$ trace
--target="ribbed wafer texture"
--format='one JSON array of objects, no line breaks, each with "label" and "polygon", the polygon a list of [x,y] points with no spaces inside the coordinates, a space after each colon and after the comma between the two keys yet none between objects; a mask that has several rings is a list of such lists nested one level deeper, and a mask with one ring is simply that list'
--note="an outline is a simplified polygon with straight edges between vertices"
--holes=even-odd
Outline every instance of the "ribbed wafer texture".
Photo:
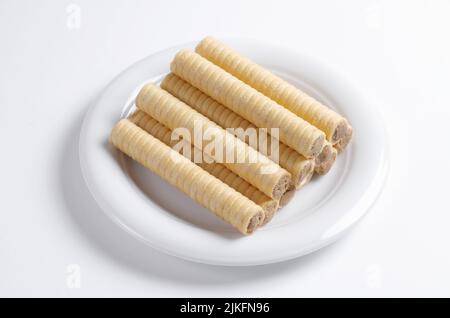
[{"label": "ribbed wafer texture", "polygon": [[[217,162],[222,163],[228,168],[267,195],[272,198],[279,199],[289,185],[291,178],[290,174],[278,165],[226,131],[215,123],[193,109],[189,106],[162,89],[152,84],[147,84],[141,90],[136,99],[136,106],[151,116],[164,125],[172,130],[179,128],[187,129],[192,137],[190,142],[203,151]],[[201,137],[203,144],[197,145],[195,143],[195,136],[199,131],[204,133],[210,132],[214,140],[220,142],[213,142],[221,149],[214,149],[214,147],[207,147],[210,142]],[[233,154],[232,158],[243,158],[239,163],[230,163],[224,158],[228,151]]]},{"label": "ribbed wafer texture", "polygon": [[258,127],[273,128],[278,128],[280,140],[294,149],[301,154],[308,158],[314,157],[319,153],[322,148],[325,137],[324,133],[304,120],[269,98],[243,82],[201,56],[190,50],[185,49],[178,52],[171,64],[171,71],[222,104],[251,122]]},{"label": "ribbed wafer texture", "polygon": [[[271,148],[271,137],[263,134],[260,136],[259,129],[241,116],[219,103],[173,73],[169,73],[161,83],[161,87],[205,116],[216,123],[223,128],[242,128],[245,130],[249,128],[254,129],[258,135],[258,139],[263,137],[267,137],[267,147],[258,150],[263,154],[268,156]],[[314,159],[308,159],[298,153],[293,149],[280,142],[278,147],[279,153],[279,165],[290,172],[292,177],[292,184],[297,188],[303,186],[306,180],[309,180],[308,176],[312,175],[314,171]],[[234,134],[239,138],[248,143],[250,139],[241,134]]]},{"label": "ribbed wafer texture", "polygon": [[196,52],[207,59],[254,88],[315,126],[325,132],[328,141],[334,144],[343,138],[345,129],[349,125],[345,118],[294,86],[288,83],[261,66],[242,56],[221,42],[211,37],[207,37],[200,42],[196,48]]},{"label": "ribbed wafer texture", "polygon": [[[249,234],[262,222],[264,215],[261,207],[187,159],[128,120],[123,118],[115,125],[110,136],[110,142],[120,150],[186,194],[200,204],[210,210],[244,234]],[[177,156],[177,161],[172,159]]]},{"label": "ribbed wafer texture", "polygon": [[[263,208],[265,213],[264,224],[270,221],[278,207],[278,201],[270,198],[220,163],[213,162],[211,163],[196,163],[202,168],[208,172],[245,196]],[[172,131],[147,114],[142,111],[138,110],[129,116],[129,120],[165,144],[172,147],[180,141],[172,140]],[[198,150],[188,142],[184,141],[187,147],[190,147],[191,151],[189,152],[191,162],[194,158],[194,151]],[[180,147],[179,152],[182,152],[183,147]],[[188,153],[182,153],[187,157]]]}]

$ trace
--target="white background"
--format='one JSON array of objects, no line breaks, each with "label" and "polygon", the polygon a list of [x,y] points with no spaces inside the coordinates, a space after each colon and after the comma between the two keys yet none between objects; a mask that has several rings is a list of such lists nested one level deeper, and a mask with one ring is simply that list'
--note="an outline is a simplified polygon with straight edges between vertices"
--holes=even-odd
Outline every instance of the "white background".
[{"label": "white background", "polygon": [[[0,296],[184,296],[450,296],[450,168],[449,153],[450,103],[450,1],[443,1],[192,1],[76,1],[73,7],[69,1],[10,1],[0,0],[0,133],[1,149],[0,182]],[[360,90],[379,107],[387,123],[391,150],[391,170],[383,193],[366,218],[348,235],[334,245],[303,258],[279,264],[246,268],[231,268],[200,265],[176,259],[156,252],[136,241],[118,228],[99,210],[83,183],[78,162],[77,142],[81,121],[86,110],[107,83],[130,64],[154,52],[179,43],[199,39],[207,35],[251,37],[290,47],[323,60],[357,83]],[[79,29],[70,17],[78,9],[82,10]]]}]

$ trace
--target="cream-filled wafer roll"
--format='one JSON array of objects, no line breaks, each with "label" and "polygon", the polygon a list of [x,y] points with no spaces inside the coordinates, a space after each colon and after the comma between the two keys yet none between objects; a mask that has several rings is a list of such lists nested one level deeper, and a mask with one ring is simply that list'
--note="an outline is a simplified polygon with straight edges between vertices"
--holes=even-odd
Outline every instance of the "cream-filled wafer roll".
[{"label": "cream-filled wafer roll", "polygon": [[[220,180],[225,183],[251,200],[263,208],[264,212],[264,218],[260,226],[267,224],[273,217],[278,208],[279,204],[279,200],[273,199],[270,198],[250,184],[223,165],[216,163],[199,163],[198,165],[205,170]],[[281,198],[284,196],[282,194]]]},{"label": "cream-filled wafer roll", "polygon": [[345,118],[294,86],[283,80],[266,69],[239,54],[221,42],[211,37],[206,37],[196,46],[196,52],[233,75],[299,116],[318,128],[325,132],[328,141],[335,145],[343,138],[349,124]]},{"label": "cream-filled wafer roll", "polygon": [[353,131],[352,127],[348,126],[345,131],[344,136],[343,138],[339,140],[339,142],[334,145],[334,146],[338,153],[341,153],[349,143],[350,142],[352,137]]},{"label": "cream-filled wafer roll", "polygon": [[178,52],[171,64],[171,71],[222,104],[251,122],[258,127],[273,128],[279,128],[279,138],[282,142],[291,147],[298,152],[308,158],[314,157],[321,151],[325,138],[325,134],[315,127],[277,103],[201,56],[191,50],[185,49]]},{"label": "cream-filled wafer roll", "polygon": [[[186,158],[126,119],[121,119],[114,127],[110,136],[110,141],[113,145],[132,158],[137,161],[203,206],[209,209],[221,218],[232,225],[245,235],[254,231],[264,218],[264,213],[262,208],[252,201],[207,172]],[[176,156],[177,160],[173,160]]]},{"label": "cream-filled wafer roll", "polygon": [[280,199],[279,204],[279,208],[281,208],[287,205],[293,198],[295,194],[296,189],[294,188],[296,187],[291,187],[286,191]]},{"label": "cream-filled wafer roll", "polygon": [[[270,198],[220,163],[213,162],[211,163],[196,163],[202,168],[208,172],[245,196],[263,208],[265,213],[264,224],[270,221],[278,207],[278,200],[272,199]],[[129,116],[129,120],[147,132],[167,145],[172,147],[180,141],[172,140],[172,131],[147,114],[142,111],[138,110]],[[190,158],[186,157],[192,161],[194,158],[194,151],[200,151],[190,144],[188,145],[191,147]],[[178,152],[182,152],[182,148],[180,148]]]},{"label": "cream-filled wafer roll", "polygon": [[[173,73],[169,73],[161,83],[161,87],[225,129],[230,128],[254,129],[258,135],[258,139],[265,136],[259,136],[259,131],[257,127],[239,115],[216,101],[202,92]],[[292,184],[297,188],[302,187],[310,178],[314,171],[314,159],[308,159],[298,153],[293,149],[279,142],[279,165],[291,173],[292,179]],[[271,138],[267,138],[267,147],[262,149],[257,149],[262,153],[268,157],[271,146]],[[242,134],[234,134],[240,139],[248,143],[249,139]]]},{"label": "cream-filled wafer roll", "polygon": [[[199,131],[204,134],[208,134],[215,140],[214,143],[218,148],[210,147],[211,141],[205,140],[200,136],[202,144],[194,146],[201,147],[203,152],[207,154],[217,162],[222,163],[228,168],[264,193],[268,196],[275,199],[279,199],[286,190],[290,183],[291,177],[289,173],[278,165],[249,146],[207,118],[164,90],[152,84],[147,84],[141,90],[136,99],[136,106],[151,116],[164,125],[172,130],[180,128],[187,129],[191,137],[190,143],[195,143],[196,135]],[[234,159],[234,163],[227,162],[225,156],[227,152],[232,154],[231,159]],[[242,159],[237,162],[238,156]]]},{"label": "cream-filled wafer roll", "polygon": [[326,142],[323,147],[321,152],[319,154],[315,159],[315,172],[320,175],[324,175],[329,172],[336,159],[337,155],[337,150],[333,147],[331,143],[327,142]]}]

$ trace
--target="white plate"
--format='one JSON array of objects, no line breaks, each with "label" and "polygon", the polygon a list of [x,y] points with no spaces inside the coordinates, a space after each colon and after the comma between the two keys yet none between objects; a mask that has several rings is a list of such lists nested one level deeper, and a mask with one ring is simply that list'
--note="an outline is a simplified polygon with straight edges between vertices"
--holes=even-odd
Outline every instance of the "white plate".
[{"label": "white plate", "polygon": [[136,63],[124,71],[108,86],[88,112],[83,124],[80,139],[80,159],[82,171],[89,190],[103,210],[118,224],[133,235],[159,250],[186,259],[204,263],[226,265],[254,265],[278,262],[304,255],[320,248],[334,241],[359,220],[373,204],[382,188],[387,169],[387,145],[384,124],[375,110],[346,80],[313,59],[270,45],[248,40],[225,39],[231,46],[263,65],[337,110],[349,119],[355,131],[352,143],[339,158],[330,173],[324,177],[315,177],[310,184],[297,193],[291,203],[280,211],[268,225],[245,237],[159,178],[114,149],[108,143],[108,136],[114,124],[129,111],[129,106],[142,84],[150,80],[157,82],[169,71],[169,65],[175,53],[182,47],[194,47],[195,43],[177,46],[152,55]]}]

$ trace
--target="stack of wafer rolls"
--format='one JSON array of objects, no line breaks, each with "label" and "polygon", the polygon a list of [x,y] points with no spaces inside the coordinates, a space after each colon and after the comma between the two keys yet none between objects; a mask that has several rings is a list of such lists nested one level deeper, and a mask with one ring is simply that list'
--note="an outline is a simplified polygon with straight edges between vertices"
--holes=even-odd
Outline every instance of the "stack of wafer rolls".
[{"label": "stack of wafer rolls", "polygon": [[211,62],[192,51],[187,49],[183,49],[177,53],[171,64],[171,71],[189,83],[259,127],[275,128],[279,129],[279,139],[284,143],[291,147],[307,158],[312,158],[316,157],[323,147],[325,140],[325,134],[320,130],[253,88]]},{"label": "stack of wafer rolls", "polygon": [[[219,125],[224,128],[241,128],[245,130],[249,128],[255,128],[259,138],[267,136],[260,136],[256,126],[200,91],[173,73],[167,75],[161,83],[161,87]],[[282,143],[279,144],[279,165],[291,173],[292,177],[292,184],[295,188],[299,189],[309,181],[313,173],[316,164],[316,173],[324,174],[329,171],[336,158],[335,151],[329,143],[325,142],[321,152],[317,155],[315,159],[308,159],[301,155],[291,148]],[[257,149],[265,155],[270,155],[266,152],[271,148],[271,138],[267,138],[267,147],[263,149]],[[236,136],[244,141],[249,141],[244,134],[236,134]]]},{"label": "stack of wafer rolls", "polygon": [[[289,203],[297,191],[305,186],[312,178],[313,174],[326,175],[332,168],[338,154],[344,150],[352,138],[353,130],[347,120],[337,113],[262,67],[244,57],[214,38],[207,37],[198,44],[195,50],[182,49],[175,56],[170,66],[171,72],[165,77],[160,87],[150,82],[143,86],[136,98],[136,110],[126,119],[120,120],[114,127],[110,136],[111,144],[152,171],[244,234],[249,234],[270,221],[277,210]],[[196,133],[202,134],[198,140]]]},{"label": "stack of wafer rolls", "polygon": [[199,54],[262,93],[307,121],[321,130],[325,133],[328,141],[337,146],[338,151],[342,151],[351,140],[352,133],[352,129],[348,122],[345,118],[294,86],[283,80],[266,69],[239,54],[235,51],[218,40],[211,37],[206,37],[197,46],[195,50]]},{"label": "stack of wafer rolls", "polygon": [[[243,142],[235,137],[206,117],[199,113],[189,106],[162,89],[151,83],[144,86],[139,93],[136,99],[136,106],[153,117],[164,125],[171,129],[184,128],[188,130],[191,136],[195,135],[195,124],[205,133],[209,130],[214,137],[220,140],[221,151],[210,151],[203,145],[198,145],[204,149],[208,156],[219,162],[223,162],[225,166],[267,195],[272,198],[279,199],[289,186],[291,179],[290,174],[278,165]],[[243,163],[231,163],[225,162],[223,156],[220,156],[216,153],[225,154],[230,148],[235,159],[242,153],[244,158]],[[257,162],[252,163],[250,158],[257,158]],[[269,170],[272,173],[264,173]]]},{"label": "stack of wafer rolls", "polygon": [[[250,199],[264,209],[265,216],[262,224],[268,223],[272,218],[279,205],[279,201],[271,198],[267,196],[256,188],[234,173],[222,164],[215,162],[209,163],[205,162],[196,163],[196,164],[220,180]],[[137,110],[129,116],[129,120],[165,144],[172,147],[179,141],[172,139],[172,131],[144,112],[139,110]],[[185,140],[180,141],[187,143],[191,150],[188,155],[182,153],[186,157],[192,161],[194,161],[194,152],[199,150]],[[182,148],[179,148],[179,152],[181,153]],[[280,199],[280,201],[284,196],[284,194]],[[210,159],[209,162],[214,160]]]},{"label": "stack of wafer rolls", "polygon": [[[177,188],[197,202],[210,210],[244,234],[248,234],[254,231],[264,220],[264,213],[261,207],[243,195],[227,185],[172,149],[161,141],[146,132],[127,119],[121,119],[114,127],[110,136],[110,142],[116,147]],[[177,156],[177,160],[172,159]]]}]

